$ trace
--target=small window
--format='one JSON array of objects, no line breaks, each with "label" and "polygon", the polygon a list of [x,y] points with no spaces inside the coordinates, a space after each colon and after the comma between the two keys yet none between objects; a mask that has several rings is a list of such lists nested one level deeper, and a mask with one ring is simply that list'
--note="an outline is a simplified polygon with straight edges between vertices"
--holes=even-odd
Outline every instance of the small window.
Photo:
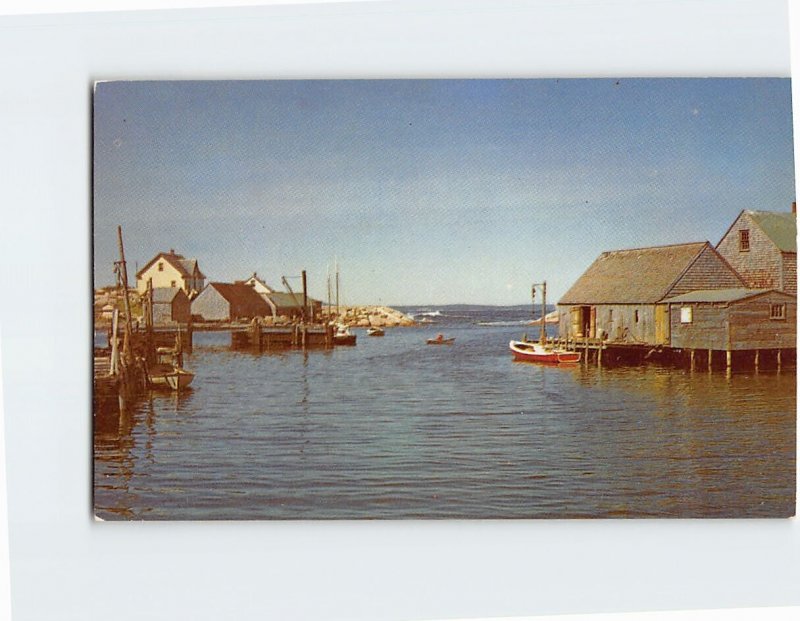
[{"label": "small window", "polygon": [[171,281],[171,287],[174,288],[176,287],[176,281],[172,280],[174,281]]},{"label": "small window", "polygon": [[741,252],[749,251],[750,247],[749,234],[749,230],[739,230],[739,248]]},{"label": "small window", "polygon": [[693,322],[693,309],[690,305],[686,307],[681,307],[680,311],[681,315],[680,314],[681,323],[689,324]]},{"label": "small window", "polygon": [[639,310],[637,309],[638,310],[634,310],[634,322],[638,324],[639,322]]},{"label": "small window", "polygon": [[786,318],[786,304],[770,304],[770,319],[781,320]]},{"label": "small window", "polygon": [[613,309],[609,309],[609,316],[608,314],[609,321],[613,320]]},{"label": "small window", "polygon": [[163,271],[164,266],[163,262],[159,262],[158,265],[158,270],[159,272]]}]

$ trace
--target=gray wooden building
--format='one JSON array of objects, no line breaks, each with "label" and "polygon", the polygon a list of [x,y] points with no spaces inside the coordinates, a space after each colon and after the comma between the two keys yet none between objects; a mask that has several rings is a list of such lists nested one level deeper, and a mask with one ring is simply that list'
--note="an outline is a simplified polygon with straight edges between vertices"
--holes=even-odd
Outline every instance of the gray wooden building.
[{"label": "gray wooden building", "polygon": [[664,299],[697,290],[745,287],[743,281],[731,267],[708,242],[691,243],[603,252],[562,297],[557,304],[559,320],[559,334],[561,338],[580,339],[585,337],[621,343],[660,345],[670,345],[670,310]]},{"label": "gray wooden building", "polygon": [[669,344],[674,348],[696,350],[727,351],[792,349],[796,347],[796,330],[797,308],[796,297],[781,291],[740,288],[713,290],[698,290],[668,298],[664,302],[669,308],[671,340]]},{"label": "gray wooden building", "polygon": [[796,210],[793,204],[792,212],[780,212],[744,210],[740,213],[716,247],[717,251],[731,264],[749,288],[776,289],[797,295],[797,241]]},{"label": "gray wooden building", "polygon": [[223,321],[248,320],[257,317],[272,316],[270,305],[249,285],[242,283],[229,283],[211,282],[203,290],[191,303],[191,314],[205,321]]},{"label": "gray wooden building", "polygon": [[182,288],[161,287],[152,289],[152,303],[153,321],[155,324],[176,323],[186,323],[190,320],[191,310],[191,303],[188,296]]}]

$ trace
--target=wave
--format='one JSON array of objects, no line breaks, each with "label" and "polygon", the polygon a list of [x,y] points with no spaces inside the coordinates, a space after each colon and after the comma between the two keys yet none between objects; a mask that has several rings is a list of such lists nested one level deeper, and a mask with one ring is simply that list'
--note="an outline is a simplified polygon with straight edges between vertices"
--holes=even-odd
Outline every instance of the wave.
[{"label": "wave", "polygon": [[476,325],[483,326],[510,326],[529,325],[529,320],[516,320],[514,321],[508,320],[506,321],[484,321],[476,322]]},{"label": "wave", "polygon": [[432,317],[438,317],[442,316],[442,312],[440,310],[437,310],[433,311],[421,311],[417,313],[416,314],[416,315]]}]

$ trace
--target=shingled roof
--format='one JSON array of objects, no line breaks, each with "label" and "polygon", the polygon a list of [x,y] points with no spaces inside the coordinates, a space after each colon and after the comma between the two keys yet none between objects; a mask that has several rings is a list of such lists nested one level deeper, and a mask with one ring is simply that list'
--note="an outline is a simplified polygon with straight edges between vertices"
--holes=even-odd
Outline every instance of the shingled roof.
[{"label": "shingled roof", "polygon": [[263,298],[250,286],[240,282],[236,283],[232,283],[212,282],[207,286],[212,287],[216,290],[230,303],[232,315],[250,317],[261,316],[271,314],[271,308]]},{"label": "shingled roof", "polygon": [[747,212],[753,220],[782,252],[797,252],[797,235],[796,214],[788,212],[754,211],[748,210]]},{"label": "shingled roof", "polygon": [[136,274],[137,279],[157,261],[161,259],[165,260],[176,269],[180,273],[182,277],[192,278],[196,268],[199,273],[199,277],[205,278],[205,275],[198,269],[198,263],[196,259],[186,259],[183,255],[177,254],[173,251],[168,252],[161,252],[152,259],[142,268]]},{"label": "shingled roof", "polygon": [[656,303],[666,296],[674,284],[710,244],[705,241],[685,244],[610,251],[602,253],[562,297],[558,304],[637,304]]}]

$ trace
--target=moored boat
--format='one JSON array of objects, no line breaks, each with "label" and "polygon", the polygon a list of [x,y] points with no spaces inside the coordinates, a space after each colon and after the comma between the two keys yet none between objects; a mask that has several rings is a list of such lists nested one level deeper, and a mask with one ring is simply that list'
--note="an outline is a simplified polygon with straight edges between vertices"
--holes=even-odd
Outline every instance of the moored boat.
[{"label": "moored boat", "polygon": [[333,337],[333,341],[335,345],[356,345],[356,335],[350,332],[349,328],[344,325],[340,324],[336,326]]},{"label": "moored boat", "polygon": [[454,343],[456,337],[445,338],[443,334],[439,334],[434,338],[427,339],[427,344],[432,345],[448,345]]},{"label": "moored boat", "polygon": [[581,352],[574,352],[526,341],[519,341],[511,340],[509,345],[515,360],[533,362],[537,362],[554,364],[563,363],[576,363],[580,362],[581,356]]},{"label": "moored boat", "polygon": [[383,328],[375,326],[374,326],[367,329],[367,335],[370,336],[374,336],[378,337],[386,335],[385,334],[385,332]]}]

